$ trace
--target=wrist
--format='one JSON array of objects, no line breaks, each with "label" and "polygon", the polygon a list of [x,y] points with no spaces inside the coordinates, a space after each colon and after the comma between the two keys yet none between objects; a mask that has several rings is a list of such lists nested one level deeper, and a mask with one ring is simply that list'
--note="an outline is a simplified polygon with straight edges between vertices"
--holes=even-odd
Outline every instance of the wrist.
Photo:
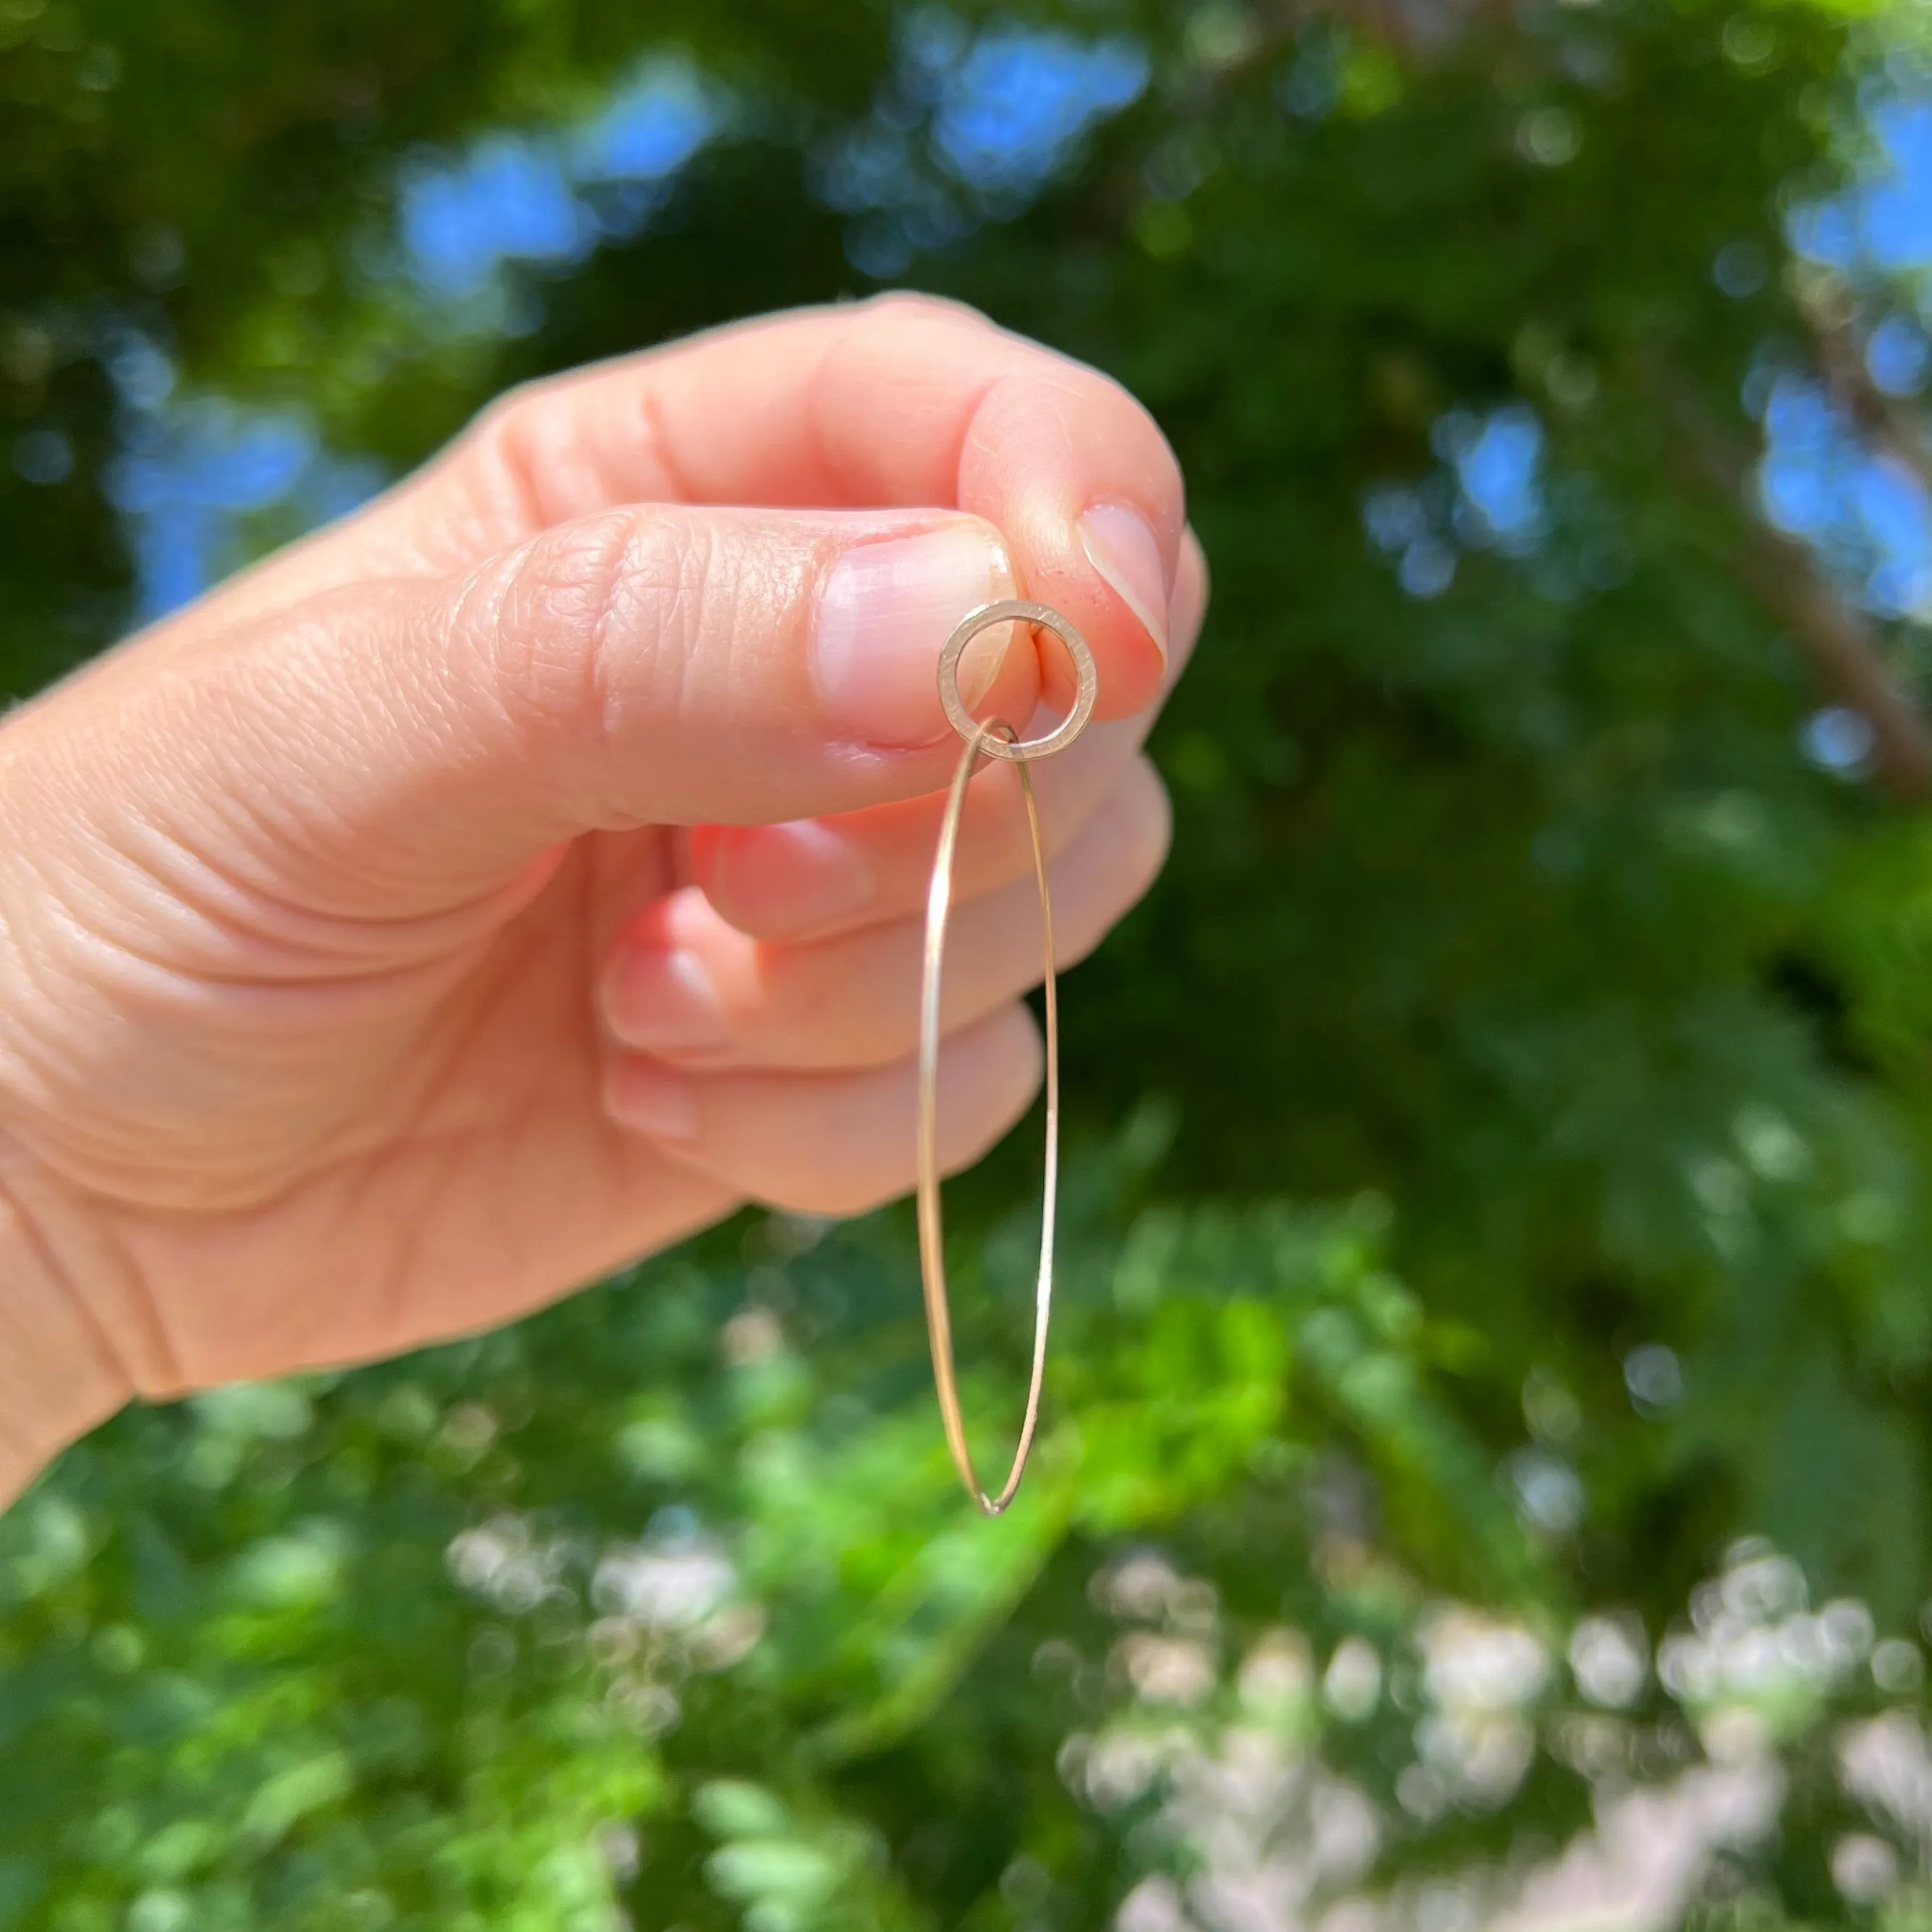
[{"label": "wrist", "polygon": [[130,1394],[124,1378],[70,1279],[53,1241],[22,1203],[4,1161],[0,1161],[0,1510],[4,1510],[61,1450],[117,1411]]}]

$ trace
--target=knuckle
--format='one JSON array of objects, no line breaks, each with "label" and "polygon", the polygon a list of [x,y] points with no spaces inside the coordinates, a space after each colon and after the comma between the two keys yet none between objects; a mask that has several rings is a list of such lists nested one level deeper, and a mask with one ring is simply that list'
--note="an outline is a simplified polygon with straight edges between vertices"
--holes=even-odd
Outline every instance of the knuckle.
[{"label": "knuckle", "polygon": [[486,495],[507,503],[513,514],[532,527],[541,527],[553,520],[543,479],[555,469],[550,447],[556,412],[550,406],[558,389],[558,378],[528,380],[500,394],[473,418],[452,454],[482,482]]},{"label": "knuckle", "polygon": [[906,323],[953,326],[962,322],[988,328],[993,326],[982,311],[965,302],[914,290],[895,290],[885,291],[869,298],[863,305],[868,321],[875,319],[896,326]]},{"label": "knuckle", "polygon": [[476,584],[478,642],[487,651],[495,696],[514,727],[539,732],[580,724],[584,700],[595,682],[591,668],[610,626],[611,605],[631,542],[627,518],[605,515],[543,531],[479,574]]},{"label": "knuckle", "polygon": [[516,455],[523,449],[529,416],[533,406],[538,406],[545,382],[541,380],[521,382],[498,394],[470,420],[459,442],[466,452],[487,452],[493,456]]},{"label": "knuckle", "polygon": [[681,640],[703,604],[708,548],[699,524],[650,513],[620,510],[588,517],[544,531],[475,573],[458,593],[457,626],[463,640],[485,660],[478,670],[508,727],[539,752],[554,748],[578,755],[616,730],[628,706],[660,702],[680,677]]}]

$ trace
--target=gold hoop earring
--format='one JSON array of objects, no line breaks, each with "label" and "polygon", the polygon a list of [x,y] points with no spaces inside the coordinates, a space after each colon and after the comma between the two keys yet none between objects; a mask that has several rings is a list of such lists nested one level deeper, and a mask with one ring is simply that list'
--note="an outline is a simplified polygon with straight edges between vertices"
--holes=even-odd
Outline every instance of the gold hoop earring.
[{"label": "gold hoop earring", "polygon": [[[1098,691],[1092,652],[1078,630],[1064,616],[1042,604],[1011,600],[988,604],[969,614],[953,632],[940,653],[938,674],[941,705],[965,747],[954,776],[942,823],[928,896],[920,1014],[917,1131],[917,1211],[922,1286],[935,1384],[948,1447],[968,1495],[989,1517],[1004,1513],[1016,1493],[1029,1456],[1038,1416],[1051,1310],[1058,1158],[1058,1016],[1050,898],[1038,810],[1028,768],[1031,760],[1063,751],[1078,738],[1091,717]],[[996,1496],[982,1490],[974,1472],[958,1395],[945,1269],[938,1135],[938,1073],[943,960],[954,862],[969,782],[983,756],[1017,764],[1028,825],[1043,928],[1046,1117],[1041,1243],[1035,1297],[1034,1337],[1026,1408],[1017,1447],[1006,1482]],[[1076,673],[1074,705],[1058,728],[1038,738],[1024,740],[1004,719],[974,720],[958,694],[958,668],[966,646],[985,628],[1004,621],[1049,629],[1064,646]]]}]

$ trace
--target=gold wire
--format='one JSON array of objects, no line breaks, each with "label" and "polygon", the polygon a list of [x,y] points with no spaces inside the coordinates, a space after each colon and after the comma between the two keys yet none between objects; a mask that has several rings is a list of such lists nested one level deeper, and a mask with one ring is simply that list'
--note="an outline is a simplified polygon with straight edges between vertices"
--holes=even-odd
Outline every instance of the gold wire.
[{"label": "gold wire", "polygon": [[[962,622],[941,660],[940,686],[950,718],[957,705],[956,668],[964,641],[988,624],[1007,619],[1042,625],[1058,634],[1074,662],[1081,695],[1077,725],[1027,746],[1005,720],[991,719],[959,732],[967,741],[947,797],[928,890],[921,990],[917,1105],[917,1217],[924,1299],[937,1392],[949,1450],[968,1496],[988,1517],[1004,1513],[1017,1492],[1029,1456],[1037,1422],[1046,1362],[1052,1291],[1059,1141],[1059,1030],[1051,902],[1037,803],[1028,768],[1031,757],[1062,748],[1083,728],[1093,705],[1094,666],[1086,643],[1066,620],[1044,606],[1007,604],[986,606]],[[1036,1288],[1034,1346],[1024,1416],[1009,1474],[997,1496],[982,1490],[974,1471],[958,1397],[945,1269],[938,1129],[938,1075],[944,953],[956,852],[970,782],[982,756],[1004,755],[1016,762],[1028,821],[1042,919],[1046,1054],[1046,1134],[1040,1250]]]}]

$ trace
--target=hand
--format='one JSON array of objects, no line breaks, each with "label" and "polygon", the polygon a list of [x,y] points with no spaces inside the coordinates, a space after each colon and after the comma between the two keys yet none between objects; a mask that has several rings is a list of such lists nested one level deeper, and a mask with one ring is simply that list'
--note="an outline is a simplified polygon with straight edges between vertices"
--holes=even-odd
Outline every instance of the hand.
[{"label": "hand", "polygon": [[[358,515],[266,562],[13,715],[0,745],[0,1500],[48,1453],[128,1398],[383,1354],[507,1318],[754,1199],[818,1214],[857,1212],[910,1186],[920,913],[944,787],[959,751],[934,694],[936,652],[959,616],[989,598],[1024,594],[1063,609],[1093,643],[1104,723],[1039,771],[1062,957],[1078,957],[1147,886],[1165,850],[1165,798],[1138,747],[1153,705],[1198,626],[1205,586],[1172,455],[1150,419],[1116,385],[947,304],[904,298],[778,316],[548,382],[506,398],[444,455]],[[943,1152],[953,1166],[974,1159],[1025,1110],[1040,1061],[1023,994],[1038,974],[1036,916],[1015,774],[1002,764],[978,782],[962,852],[946,987]],[[1054,695],[1054,665],[994,640],[978,708],[1022,722]]]}]

